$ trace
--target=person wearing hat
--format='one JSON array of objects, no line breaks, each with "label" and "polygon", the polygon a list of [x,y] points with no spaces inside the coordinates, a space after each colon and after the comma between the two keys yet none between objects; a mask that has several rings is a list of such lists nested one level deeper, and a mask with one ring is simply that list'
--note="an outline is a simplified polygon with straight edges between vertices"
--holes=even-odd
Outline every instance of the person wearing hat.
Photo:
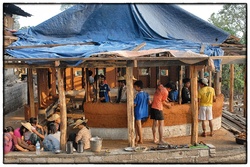
[{"label": "person wearing hat", "polygon": [[91,132],[88,126],[87,127],[87,123],[88,119],[79,119],[74,123],[70,125],[73,126],[74,126],[73,129],[78,128],[79,130],[77,134],[75,133],[71,133],[69,136],[68,141],[72,141],[73,142],[73,146],[76,150],[77,149],[77,145],[78,141],[82,140],[83,144],[83,149],[89,149],[90,147],[90,139],[92,136],[91,137]]},{"label": "person wearing hat", "polygon": [[190,83],[190,79],[189,78],[185,78],[184,80],[183,78],[183,83],[184,85],[182,89],[182,95],[181,93],[182,99],[182,104],[190,103],[191,99],[190,90],[189,91]]},{"label": "person wearing hat", "polygon": [[205,137],[206,137],[206,128],[205,121],[208,120],[209,122],[210,132],[210,136],[213,136],[213,126],[212,122],[213,116],[212,110],[213,102],[217,101],[216,100],[216,98],[214,88],[208,86],[208,79],[206,78],[202,78],[198,80],[198,81],[200,88],[200,89],[198,92],[198,100],[199,110],[198,119],[202,121],[202,127],[203,131],[202,136]]},{"label": "person wearing hat", "polygon": [[116,103],[125,102],[127,101],[127,92],[126,81],[124,77],[122,76],[121,75],[118,79],[118,94]]},{"label": "person wearing hat", "polygon": [[52,122],[54,122],[58,124],[59,125],[58,130],[59,132],[60,130],[60,124],[61,122],[60,115],[56,113],[55,112],[52,116],[47,119],[48,123],[47,124],[48,132],[50,129],[49,128],[49,124]]},{"label": "person wearing hat", "polygon": [[25,142],[24,138],[25,132],[31,131],[29,132],[33,133],[32,131],[31,124],[28,122],[21,122],[22,126],[21,127],[14,130],[14,135],[17,137],[17,141],[18,145],[25,149],[32,151],[35,151],[35,145],[30,144],[32,143],[26,142]]}]

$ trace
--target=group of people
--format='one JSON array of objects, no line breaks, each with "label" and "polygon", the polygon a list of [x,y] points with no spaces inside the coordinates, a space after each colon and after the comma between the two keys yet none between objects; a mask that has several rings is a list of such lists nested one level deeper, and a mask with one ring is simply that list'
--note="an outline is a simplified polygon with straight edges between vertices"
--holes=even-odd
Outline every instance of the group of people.
[{"label": "group of people", "polygon": [[[171,104],[169,98],[169,92],[175,90],[175,86],[171,81],[164,86],[160,82],[158,84],[152,100],[147,92],[143,91],[143,83],[141,80],[137,80],[133,78],[134,82],[135,95],[134,100],[135,133],[135,144],[142,144],[143,142],[142,125],[143,121],[149,118],[153,120],[152,128],[153,140],[154,143],[162,144],[166,143],[163,137],[164,120],[163,105],[171,109]],[[28,122],[21,122],[21,127],[14,129],[13,127],[9,126],[4,129],[4,152],[5,154],[11,151],[17,150],[18,151],[35,151],[35,146],[38,141],[40,143],[45,151],[53,151],[60,150],[60,126],[61,120],[59,114],[53,114],[47,121],[47,126],[43,127],[38,123],[37,119],[32,117]],[[198,96],[199,112],[198,118],[202,123],[202,136],[206,138],[206,128],[205,121],[208,120],[210,129],[210,136],[214,135],[212,120],[213,119],[212,108],[213,104],[216,100],[215,92],[213,88],[208,85],[208,78],[202,78],[198,80],[199,86]],[[79,129],[78,133],[73,133],[69,134],[68,141],[72,141],[74,149],[77,149],[77,144],[81,139],[83,143],[83,149],[90,149],[90,144],[91,132],[87,124],[88,119],[82,118],[84,119],[79,119],[74,123],[69,125]],[[101,74],[99,85],[99,97],[101,102],[111,102],[110,97],[110,87],[106,82],[105,76]],[[119,77],[118,82],[119,86],[117,96],[116,103],[125,102],[127,101],[126,88],[126,82],[125,77]],[[190,94],[190,79],[186,77],[183,81],[184,85],[182,89],[182,104],[190,103],[191,99]],[[156,133],[158,129],[159,139],[157,138]]]},{"label": "group of people", "polygon": [[[134,79],[134,88],[137,92],[134,99],[134,114],[135,118],[136,140],[135,138],[136,143],[143,143],[142,130],[142,121],[146,119],[150,116],[153,121],[152,130],[154,143],[162,144],[166,143],[163,139],[164,116],[163,111],[163,105],[167,107],[167,108],[171,108],[171,102],[177,101],[178,94],[178,90],[176,89],[176,85],[172,82],[167,83],[165,86],[159,83],[155,92],[153,96],[153,100],[151,101],[148,93],[143,91],[143,81]],[[203,131],[202,136],[206,137],[206,130],[205,121],[208,120],[209,121],[210,133],[211,137],[213,135],[213,131],[212,118],[213,120],[212,111],[212,106],[216,99],[214,89],[208,86],[208,78],[202,78],[198,81],[200,89],[198,93],[199,111],[199,119],[202,123],[202,127]],[[105,81],[105,76],[101,75],[100,78],[99,91],[100,102],[111,102],[110,95],[110,88]],[[126,91],[127,93],[126,82],[125,77],[121,76],[118,79],[118,89],[116,103],[126,102],[127,98]],[[185,78],[183,81],[183,87],[181,91],[182,94],[181,97],[182,104],[186,104],[191,102],[191,98],[190,87],[191,83],[189,78]],[[157,129],[159,134],[159,140],[156,135]]]},{"label": "group of people", "polygon": [[[50,151],[55,152],[56,150],[60,150],[60,137],[61,135],[60,130],[60,126],[61,120],[59,115],[55,113],[51,117],[47,119],[47,125],[43,127],[39,125],[36,118],[31,117],[29,121],[21,122],[21,127],[16,129],[10,126],[6,127],[4,130],[4,155],[12,151],[24,151],[22,152],[31,151],[37,150],[35,146],[38,141],[42,147],[44,151]],[[79,129],[78,133],[69,134],[68,141],[72,141],[75,150],[77,148],[77,144],[79,140],[83,140],[83,149],[90,149],[90,143],[91,133],[89,128],[86,123],[89,120],[85,119],[79,119],[74,123],[70,125],[75,127],[72,128],[77,128]]]}]

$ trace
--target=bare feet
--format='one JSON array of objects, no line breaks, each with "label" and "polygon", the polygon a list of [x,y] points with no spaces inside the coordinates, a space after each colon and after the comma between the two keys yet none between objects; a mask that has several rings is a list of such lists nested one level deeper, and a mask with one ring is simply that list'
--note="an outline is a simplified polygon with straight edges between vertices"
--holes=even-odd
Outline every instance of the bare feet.
[{"label": "bare feet", "polygon": [[214,134],[213,130],[211,133],[210,131],[210,133],[211,138]]},{"label": "bare feet", "polygon": [[157,144],[158,143],[158,139],[157,138],[153,140],[153,143]]},{"label": "bare feet", "polygon": [[169,144],[163,140],[162,139],[159,143],[160,145],[164,145]]}]

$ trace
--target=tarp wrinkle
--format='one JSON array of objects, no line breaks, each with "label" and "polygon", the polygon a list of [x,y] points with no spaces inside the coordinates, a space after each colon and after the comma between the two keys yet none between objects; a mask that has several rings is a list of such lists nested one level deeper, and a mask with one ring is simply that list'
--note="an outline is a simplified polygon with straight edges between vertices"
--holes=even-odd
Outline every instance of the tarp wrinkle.
[{"label": "tarp wrinkle", "polygon": [[[56,44],[73,44],[64,46],[17,49],[6,49],[7,53],[12,56],[18,58],[53,58],[76,57],[86,57],[103,52],[119,51],[122,50],[130,51],[138,45],[145,42],[147,44],[140,50],[161,49],[185,51],[191,51],[195,53],[200,53],[202,43],[206,46],[204,52],[207,56],[214,56],[223,55],[222,49],[213,47],[209,44],[218,44],[223,42],[228,38],[229,34],[216,27],[209,23],[186,11],[174,4],[78,4],[70,8],[53,17],[34,27],[18,31],[15,35],[20,38],[10,46],[22,46]],[[74,45],[82,42],[96,42],[101,45]]]}]

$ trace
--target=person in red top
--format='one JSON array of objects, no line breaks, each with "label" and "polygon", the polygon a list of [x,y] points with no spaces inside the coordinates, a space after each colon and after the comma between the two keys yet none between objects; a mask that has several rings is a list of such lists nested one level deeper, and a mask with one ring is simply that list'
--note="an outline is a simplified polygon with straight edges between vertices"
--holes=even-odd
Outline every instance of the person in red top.
[{"label": "person in red top", "polygon": [[10,126],[9,126],[5,128],[4,131],[4,154],[6,154],[12,151],[16,150],[26,152],[30,150],[24,148],[19,145],[17,141],[17,137],[14,134],[14,128]]},{"label": "person in red top", "polygon": [[[172,90],[173,86],[170,82],[166,86],[166,88],[161,84],[158,85],[156,90],[154,94],[151,109],[151,115],[150,119],[153,119],[152,131],[153,135],[153,139],[154,143],[157,143],[158,141],[156,134],[157,127],[158,127],[159,139],[159,144],[165,144],[165,142],[163,139],[163,134],[164,120],[163,109],[163,105],[165,105],[169,108],[171,108],[171,105],[167,103],[169,101],[167,100],[169,92]],[[159,127],[158,125],[159,123]]]}]

